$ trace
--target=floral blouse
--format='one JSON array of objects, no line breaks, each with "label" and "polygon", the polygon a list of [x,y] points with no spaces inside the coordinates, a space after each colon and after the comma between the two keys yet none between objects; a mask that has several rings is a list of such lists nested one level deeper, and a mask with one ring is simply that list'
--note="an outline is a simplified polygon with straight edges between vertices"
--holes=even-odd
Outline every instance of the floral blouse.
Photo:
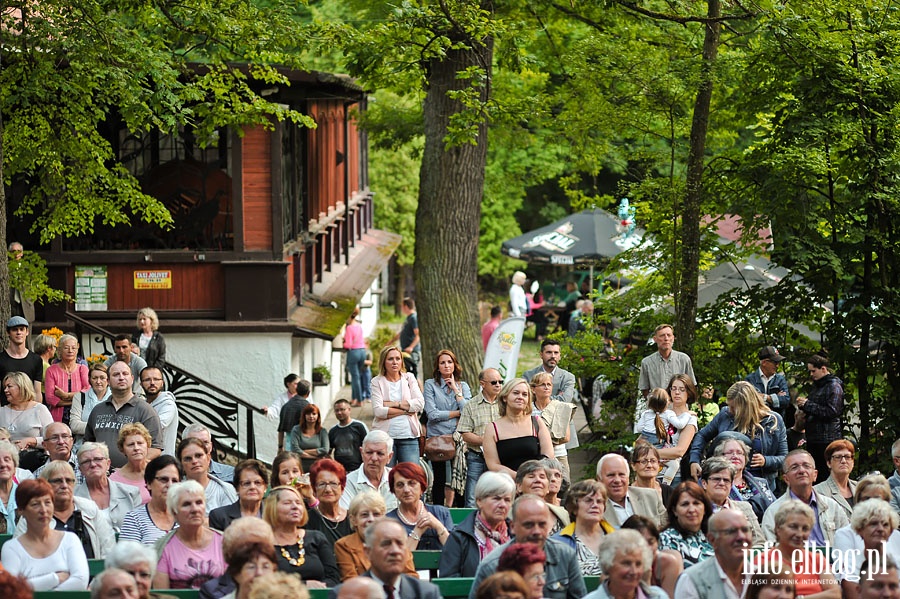
[{"label": "floral blouse", "polygon": [[677,530],[670,527],[660,533],[659,544],[659,549],[671,549],[680,553],[683,558],[685,568],[701,562],[714,555],[714,551],[702,530],[695,533],[684,535]]}]

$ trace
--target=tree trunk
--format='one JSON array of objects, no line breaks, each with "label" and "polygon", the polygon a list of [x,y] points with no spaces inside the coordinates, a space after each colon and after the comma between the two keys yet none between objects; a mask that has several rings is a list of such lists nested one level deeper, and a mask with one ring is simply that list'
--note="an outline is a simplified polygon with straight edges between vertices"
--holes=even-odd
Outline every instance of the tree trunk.
[{"label": "tree trunk", "polygon": [[[3,170],[4,159],[3,146],[3,137],[4,131],[2,110],[0,110],[0,322],[4,325],[0,334],[0,341],[5,348],[8,341],[5,324],[10,317],[11,311],[7,243],[7,211]],[[2,63],[0,63],[0,69],[2,69]]]},{"label": "tree trunk", "polygon": [[700,250],[700,221],[703,192],[703,176],[705,164],[705,147],[708,128],[711,101],[714,84],[714,69],[720,38],[720,24],[717,20],[720,16],[720,0],[708,0],[708,15],[703,49],[701,81],[698,89],[693,112],[687,170],[685,201],[682,210],[681,238],[682,242],[682,266],[676,313],[676,330],[681,348],[690,351],[693,346],[697,311]]},{"label": "tree trunk", "polygon": [[[492,42],[488,40],[470,50],[449,52],[441,61],[430,61],[428,71],[428,88],[423,108],[425,132],[425,142],[420,173],[420,183],[416,222],[415,261],[414,271],[420,332],[423,352],[423,368],[427,372],[435,352],[447,348],[455,353],[469,382],[474,382],[481,365],[482,356],[477,303],[477,262],[481,203],[483,195],[487,149],[487,120],[479,122],[476,143],[448,147],[445,143],[451,116],[462,111],[464,106],[448,96],[448,92],[464,88],[470,81],[457,79],[457,73],[474,66],[487,68],[489,80],[492,61]],[[489,86],[485,85],[482,91],[482,101],[487,100]]]}]

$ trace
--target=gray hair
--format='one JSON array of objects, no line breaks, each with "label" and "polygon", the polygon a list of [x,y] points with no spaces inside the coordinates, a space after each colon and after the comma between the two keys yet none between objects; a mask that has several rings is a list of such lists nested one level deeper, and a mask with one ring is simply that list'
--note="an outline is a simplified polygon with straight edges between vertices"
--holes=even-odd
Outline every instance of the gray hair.
[{"label": "gray hair", "polygon": [[626,476],[630,478],[630,467],[627,459],[619,454],[615,453],[606,453],[598,462],[597,469],[596,473],[597,477],[601,477],[601,472],[604,465],[607,462],[617,458],[623,460],[626,468]]},{"label": "gray hair", "polygon": [[167,508],[172,514],[176,513],[178,505],[183,495],[198,495],[203,497],[205,503],[205,492],[204,488],[199,482],[192,480],[187,480],[171,485],[167,492],[166,501]]},{"label": "gray hair", "polygon": [[[726,438],[717,445],[714,451],[714,455],[717,457],[724,457],[725,453],[725,446],[729,443],[737,443],[743,451],[745,457],[745,461],[749,461],[749,457],[752,451],[749,445],[737,438]],[[745,467],[749,465],[745,463]]]},{"label": "gray hair", "polygon": [[608,572],[613,565],[618,554],[640,552],[642,562],[645,571],[652,567],[652,551],[641,533],[635,530],[627,529],[620,529],[604,537],[600,544],[597,558],[603,571]]},{"label": "gray hair", "polygon": [[372,429],[364,438],[361,445],[364,447],[368,444],[385,444],[387,448],[387,452],[389,453],[393,452],[394,441],[392,437],[385,432],[377,429]]},{"label": "gray hair", "polygon": [[527,280],[527,275],[522,271],[515,271],[511,278],[512,283],[519,285],[523,285]]},{"label": "gray hair", "polygon": [[509,495],[511,498],[515,492],[515,481],[508,474],[499,472],[485,471],[479,478],[475,486],[474,494],[476,500],[482,499],[492,496],[500,496]]},{"label": "gray hair", "polygon": [[107,444],[103,442],[93,442],[85,441],[76,453],[79,462],[82,455],[85,453],[92,451],[100,451],[105,458],[109,459],[110,456]]},{"label": "gray hair", "polygon": [[40,478],[47,480],[59,474],[68,474],[75,478],[75,472],[72,466],[69,462],[61,460],[54,460],[45,465],[40,472]]},{"label": "gray hair", "polygon": [[42,437],[45,438],[49,436],[49,429],[54,426],[59,426],[63,427],[68,434],[72,434],[71,428],[64,423],[55,421],[50,423],[43,427],[42,433]]},{"label": "gray hair", "polygon": [[733,481],[736,474],[736,470],[733,464],[725,458],[716,456],[704,460],[701,466],[701,478],[704,480],[708,480],[711,475],[724,471],[728,471]]},{"label": "gray hair", "polygon": [[91,599],[100,599],[102,595],[102,589],[106,577],[110,575],[124,574],[128,576],[133,580],[133,576],[128,572],[119,568],[106,568],[94,577],[89,586]]},{"label": "gray hair", "polygon": [[405,529],[398,519],[387,517],[382,517],[372,522],[366,529],[364,535],[364,544],[366,548],[372,548],[375,537],[376,531],[380,526],[388,523],[400,527],[406,537],[406,533]]},{"label": "gray hair", "polygon": [[[19,464],[19,452],[17,447],[11,442],[3,439],[0,443],[0,454],[7,454],[11,456],[13,461],[16,468],[18,468]],[[11,474],[15,475],[15,471]]]},{"label": "gray hair", "polygon": [[182,438],[188,438],[193,434],[205,432],[211,436],[211,433],[208,428],[201,424],[197,423],[193,423],[186,426],[183,430],[182,434]]},{"label": "gray hair", "polygon": [[851,527],[858,535],[866,524],[873,520],[887,520],[890,524],[891,531],[896,529],[900,523],[900,517],[890,504],[882,499],[873,498],[859,503],[854,506],[850,520]]},{"label": "gray hair", "polygon": [[132,540],[120,540],[106,553],[104,564],[107,569],[117,568],[121,569],[136,564],[145,564],[149,565],[151,579],[156,571],[158,558],[155,551],[150,547]]},{"label": "gray hair", "polygon": [[554,470],[563,474],[564,470],[562,463],[555,457],[542,457],[539,461],[544,464],[547,469]]},{"label": "gray hair", "polygon": [[63,345],[64,342],[70,340],[75,341],[76,347],[80,345],[78,338],[71,334],[67,333],[62,335],[57,342],[58,347]]},{"label": "gray hair", "polygon": [[783,503],[777,509],[774,515],[774,524],[776,528],[784,525],[790,516],[795,515],[801,515],[808,518],[812,525],[815,525],[815,513],[808,505],[801,501],[793,499],[789,499]]},{"label": "gray hair", "polygon": [[383,515],[387,513],[386,503],[384,497],[378,492],[372,490],[368,490],[356,494],[350,502],[348,509],[348,515],[355,519],[361,509],[365,508],[372,509],[378,508],[382,510]]},{"label": "gray hair", "polygon": [[515,482],[518,486],[523,482],[525,477],[537,471],[543,471],[549,480],[550,475],[547,465],[541,460],[527,460],[521,464],[516,472]]}]

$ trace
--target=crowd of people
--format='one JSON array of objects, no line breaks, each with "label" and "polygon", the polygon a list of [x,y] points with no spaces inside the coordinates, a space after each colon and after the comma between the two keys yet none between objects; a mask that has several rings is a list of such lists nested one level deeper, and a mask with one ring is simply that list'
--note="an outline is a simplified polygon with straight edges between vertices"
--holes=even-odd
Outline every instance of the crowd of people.
[{"label": "crowd of people", "polygon": [[[141,311],[138,335],[116,340],[116,360],[91,367],[78,363],[75,337],[59,339],[57,360],[35,381],[24,367],[1,374],[6,405],[0,408],[0,531],[15,534],[0,550],[0,584],[25,584],[28,590],[90,589],[95,597],[151,597],[151,590],[197,589],[204,599],[303,596],[307,589],[330,589],[331,597],[440,598],[440,589],[415,570],[413,551],[439,551],[438,577],[472,579],[470,598],[573,599],[796,597],[900,597],[900,515],[900,441],[892,448],[896,472],[888,479],[877,472],[852,480],[856,448],[842,437],[843,389],[822,355],[808,358],[812,390],[806,397],[793,396],[777,368],[783,358],[774,347],[761,348],[759,369],[730,387],[717,414],[701,405],[690,357],[674,349],[674,328],[663,324],[653,332],[657,350],[642,362],[638,388],[647,403],[634,420],[638,439],[631,451],[600,456],[594,477],[582,479],[567,460],[574,446],[575,376],[560,367],[559,341],[543,339],[539,366],[507,381],[491,367],[477,374],[478,387],[470,387],[454,352],[440,349],[422,383],[406,367],[422,365],[413,302],[405,306],[408,330],[380,352],[375,377],[363,376],[367,349],[355,331],[346,336],[352,393],[332,406],[338,424],[326,430],[319,407],[309,400],[311,385],[293,374],[284,379],[285,390],[266,411],[278,422],[279,450],[270,468],[251,458],[230,466],[216,461],[210,431],[198,424],[187,425],[177,439],[177,409],[161,381],[165,347],[154,312]],[[28,327],[15,317],[7,323],[11,341],[0,366],[31,356],[21,350]],[[352,408],[370,400],[374,417],[369,426],[352,417]],[[103,559],[106,570],[89,582],[88,560]],[[449,511],[455,507],[472,508],[457,524]],[[599,577],[596,590],[588,592],[585,577]],[[785,418],[806,437],[789,436]]]}]

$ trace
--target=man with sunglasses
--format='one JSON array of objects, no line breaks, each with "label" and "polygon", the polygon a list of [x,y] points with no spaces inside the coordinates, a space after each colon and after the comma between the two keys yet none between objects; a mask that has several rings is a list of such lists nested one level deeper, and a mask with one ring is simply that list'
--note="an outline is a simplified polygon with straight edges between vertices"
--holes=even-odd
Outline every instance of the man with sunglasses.
[{"label": "man with sunglasses", "polygon": [[467,469],[465,496],[465,507],[475,507],[475,486],[479,478],[487,469],[483,454],[483,436],[485,427],[492,422],[500,417],[497,399],[503,383],[503,379],[498,370],[493,368],[488,368],[479,373],[480,392],[463,407],[457,427],[457,432],[461,433],[468,449],[466,453]]}]

